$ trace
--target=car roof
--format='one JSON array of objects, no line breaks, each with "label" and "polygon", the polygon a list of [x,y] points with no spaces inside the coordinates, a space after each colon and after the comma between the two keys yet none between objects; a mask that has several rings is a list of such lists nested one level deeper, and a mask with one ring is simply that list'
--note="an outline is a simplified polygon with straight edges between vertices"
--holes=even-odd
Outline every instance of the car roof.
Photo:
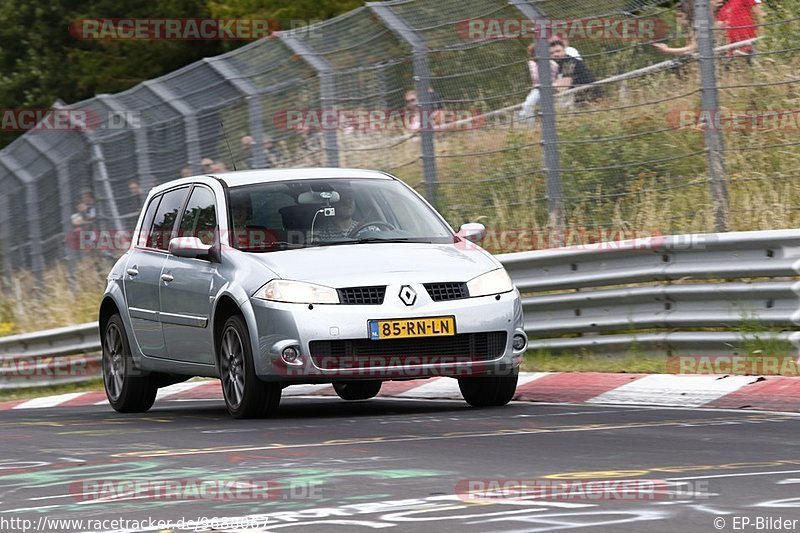
[{"label": "car roof", "polygon": [[182,184],[201,182],[211,178],[215,178],[223,182],[229,187],[233,187],[268,182],[315,179],[362,179],[366,178],[390,180],[395,178],[381,171],[360,169],[338,168],[293,168],[291,169],[274,169],[252,170],[207,174],[178,179],[162,184],[155,188],[153,192],[158,192]]}]

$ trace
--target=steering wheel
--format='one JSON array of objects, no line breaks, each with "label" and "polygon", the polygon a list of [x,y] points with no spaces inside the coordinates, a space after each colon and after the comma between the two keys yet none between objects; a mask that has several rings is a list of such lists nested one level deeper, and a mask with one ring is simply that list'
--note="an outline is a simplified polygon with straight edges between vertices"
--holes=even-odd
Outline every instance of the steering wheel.
[{"label": "steering wheel", "polygon": [[396,229],[393,225],[387,222],[383,221],[369,221],[357,225],[354,229],[349,232],[347,236],[351,238],[355,238],[358,234],[366,228],[370,226],[374,226],[385,229],[391,231]]}]

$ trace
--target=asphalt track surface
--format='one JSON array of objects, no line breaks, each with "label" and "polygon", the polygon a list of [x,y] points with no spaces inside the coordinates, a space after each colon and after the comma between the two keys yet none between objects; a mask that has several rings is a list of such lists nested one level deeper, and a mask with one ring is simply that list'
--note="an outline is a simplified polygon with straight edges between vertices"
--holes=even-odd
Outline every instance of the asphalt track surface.
[{"label": "asphalt track surface", "polygon": [[[800,531],[800,416],[755,412],[514,402],[503,408],[474,409],[459,401],[383,399],[352,403],[329,397],[292,397],[283,399],[277,418],[241,422],[230,419],[221,401],[162,401],[144,415],[120,415],[104,405],[2,412],[0,416],[0,531],[160,531],[168,520],[180,530],[312,531],[618,531],[623,532]],[[198,496],[197,485],[216,480],[248,488],[267,481],[270,489],[220,497]],[[607,483],[599,493],[579,492],[586,480],[652,480],[626,497]],[[154,486],[179,479],[181,491],[165,498]],[[570,498],[540,489],[555,481],[567,483]],[[505,482],[506,492],[481,493],[493,480]],[[150,492],[125,492],[132,482],[144,483]],[[539,492],[518,488],[539,483]],[[69,524],[55,520],[84,520]]]}]

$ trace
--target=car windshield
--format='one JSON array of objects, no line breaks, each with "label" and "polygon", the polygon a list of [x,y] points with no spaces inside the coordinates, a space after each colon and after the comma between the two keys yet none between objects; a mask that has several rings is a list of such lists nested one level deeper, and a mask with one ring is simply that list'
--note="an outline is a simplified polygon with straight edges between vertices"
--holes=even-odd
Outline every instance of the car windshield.
[{"label": "car windshield", "polygon": [[453,243],[455,238],[452,232],[428,206],[403,184],[395,180],[362,179],[330,179],[269,182],[230,188],[228,193],[229,219],[232,230],[231,244],[243,251],[260,252],[320,246],[389,242],[410,242]]}]

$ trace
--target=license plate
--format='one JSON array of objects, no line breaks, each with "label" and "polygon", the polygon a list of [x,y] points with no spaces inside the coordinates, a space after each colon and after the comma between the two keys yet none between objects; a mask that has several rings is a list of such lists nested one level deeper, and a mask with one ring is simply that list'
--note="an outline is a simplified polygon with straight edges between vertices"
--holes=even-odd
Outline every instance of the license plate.
[{"label": "license plate", "polygon": [[455,321],[454,316],[444,316],[442,317],[434,317],[384,320],[369,320],[369,327],[370,339],[374,340],[398,338],[439,336],[448,336],[455,335]]}]

